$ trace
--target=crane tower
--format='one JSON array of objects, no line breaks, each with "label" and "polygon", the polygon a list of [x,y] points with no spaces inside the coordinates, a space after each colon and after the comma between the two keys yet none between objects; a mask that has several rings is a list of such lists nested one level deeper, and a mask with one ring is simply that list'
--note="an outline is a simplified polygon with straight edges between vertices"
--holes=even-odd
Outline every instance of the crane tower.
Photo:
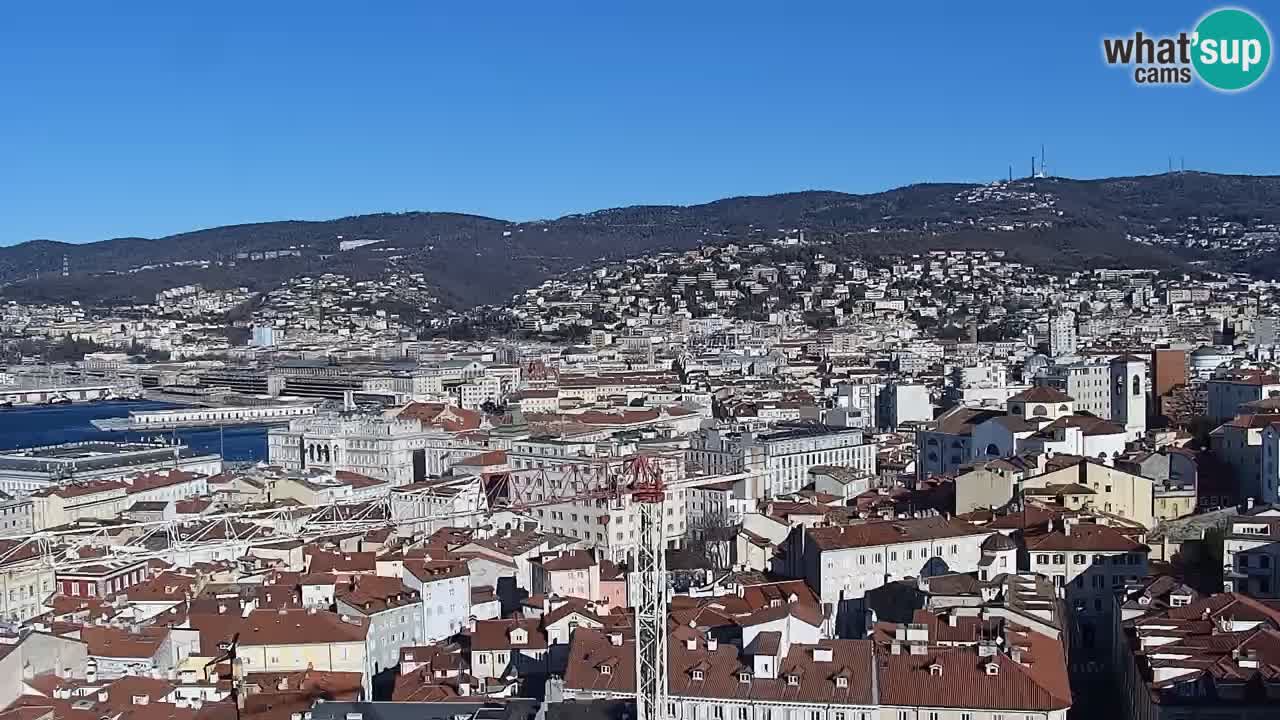
[{"label": "crane tower", "polygon": [[630,461],[627,471],[631,481],[632,499],[640,509],[641,534],[636,561],[636,598],[634,602],[636,627],[636,720],[658,720],[664,717],[667,691],[667,588],[663,507],[666,489],[661,470],[656,463],[644,456],[638,456]]}]

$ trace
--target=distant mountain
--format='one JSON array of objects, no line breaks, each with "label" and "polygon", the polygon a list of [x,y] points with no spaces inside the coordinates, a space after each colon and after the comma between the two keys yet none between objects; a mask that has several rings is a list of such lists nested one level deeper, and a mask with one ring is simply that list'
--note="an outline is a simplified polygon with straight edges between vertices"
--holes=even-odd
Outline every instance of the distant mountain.
[{"label": "distant mountain", "polygon": [[[0,249],[0,282],[7,297],[35,301],[79,299],[94,303],[148,302],[158,289],[198,281],[209,287],[244,285],[266,289],[296,274],[332,271],[372,278],[392,264],[424,274],[448,300],[458,304],[497,302],[556,273],[604,259],[617,259],[662,249],[686,249],[706,242],[761,242],[785,232],[806,231],[811,237],[855,243],[866,253],[914,252],[938,248],[1001,248],[1030,263],[1053,263],[1064,267],[1111,266],[1173,267],[1196,256],[1127,241],[1126,233],[1176,232],[1192,216],[1244,223],[1280,223],[1280,177],[1177,174],[1093,180],[1055,178],[1024,180],[992,186],[968,184],[921,184],[865,195],[816,190],[757,197],[735,197],[692,206],[633,206],[522,223],[464,214],[427,212],[365,215],[318,222],[288,221],[218,227],[155,239],[120,238],[79,245],[40,240]],[[340,252],[343,241],[380,241]],[[1280,268],[1280,257],[1257,265]],[[64,256],[72,273],[61,276]]]}]

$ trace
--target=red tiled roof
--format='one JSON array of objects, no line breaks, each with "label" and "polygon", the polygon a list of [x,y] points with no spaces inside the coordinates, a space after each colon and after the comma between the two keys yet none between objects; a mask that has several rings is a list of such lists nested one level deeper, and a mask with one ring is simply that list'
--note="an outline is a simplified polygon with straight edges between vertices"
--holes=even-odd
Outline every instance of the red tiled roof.
[{"label": "red tiled roof", "polygon": [[423,425],[439,427],[449,432],[459,432],[479,429],[483,417],[481,413],[439,403],[410,403],[399,412],[397,417],[406,419],[419,420]]},{"label": "red tiled roof", "polygon": [[[673,697],[720,698],[737,701],[763,701],[830,704],[872,704],[873,644],[868,640],[822,640],[816,647],[831,649],[832,661],[815,660],[812,645],[793,645],[779,663],[777,678],[754,677],[749,662],[744,664],[736,646],[725,643],[710,651],[705,640],[694,637],[695,649],[690,650],[683,640],[669,644],[668,690]],[[579,627],[571,641],[565,687],[577,690],[635,692],[634,640],[624,637],[621,645],[613,645],[606,631]],[[843,676],[847,685],[840,688],[835,680]],[[798,681],[793,685],[785,678],[794,674]],[[611,666],[608,675],[601,670],[604,665]],[[748,673],[748,682],[742,682],[742,672]]]},{"label": "red tiled roof", "polygon": [[1025,539],[1028,552],[1053,551],[1095,551],[1146,552],[1148,548],[1128,537],[1115,528],[1108,526],[1091,523],[1076,523],[1068,534],[1058,530],[1038,535],[1028,535]]},{"label": "red tiled roof", "polygon": [[507,461],[507,455],[505,451],[501,450],[495,450],[467,457],[454,464],[465,466],[484,466],[505,464]]},{"label": "red tiled roof", "polygon": [[114,658],[131,658],[148,659],[154,657],[169,635],[168,628],[150,627],[142,628],[135,634],[119,628],[107,626],[85,626],[81,631],[81,639],[86,643],[88,655],[92,656]]},{"label": "red tiled roof", "polygon": [[1073,398],[1060,390],[1049,386],[1035,386],[1009,397],[1007,402],[1028,402],[1049,403],[1072,402]]},{"label": "red tiled roof", "polygon": [[[549,646],[545,631],[541,628],[539,618],[519,618],[502,620],[477,620],[474,632],[470,632],[472,651],[512,649],[527,649],[532,650],[545,649]],[[511,641],[511,631],[518,628],[526,631],[527,642],[518,644]]]},{"label": "red tiled roof", "polygon": [[937,539],[989,534],[991,531],[954,518],[932,517],[916,519],[876,521],[847,525],[809,528],[806,532],[813,543],[821,550],[835,550],[859,547],[886,545]]}]

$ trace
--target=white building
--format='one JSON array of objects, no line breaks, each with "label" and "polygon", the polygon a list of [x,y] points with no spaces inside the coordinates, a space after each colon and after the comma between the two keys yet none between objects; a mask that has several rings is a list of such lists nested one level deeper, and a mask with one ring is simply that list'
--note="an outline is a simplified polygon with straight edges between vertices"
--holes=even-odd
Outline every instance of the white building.
[{"label": "white building", "polygon": [[[602,473],[621,475],[629,458],[622,456],[595,456],[596,443],[579,443],[541,439],[515,442],[508,455],[514,468],[544,468],[546,481],[538,474],[517,472],[510,477],[511,491],[529,502],[545,502],[548,498],[571,497],[590,487],[603,487],[598,479]],[[539,507],[532,511],[542,530],[581,541],[583,545],[599,549],[605,558],[621,562],[635,556],[640,528],[640,510],[628,494],[612,500],[598,499],[571,500]],[[680,487],[667,490],[664,506],[665,519],[664,536],[668,548],[678,548],[687,530],[686,488]],[[657,457],[667,483],[679,484],[683,478],[683,457]]]},{"label": "white building", "polygon": [[1074,518],[1067,518],[1061,526],[1046,533],[1030,537],[1025,541],[1030,571],[1053,580],[1055,587],[1062,589],[1077,618],[1093,618],[1110,613],[1113,606],[1112,596],[1124,590],[1126,583],[1135,583],[1147,576],[1148,548],[1113,527],[1089,523],[1077,523]]},{"label": "white building", "polygon": [[500,402],[502,395],[501,381],[497,377],[481,376],[470,380],[458,386],[457,391],[459,395],[459,403],[462,408],[472,410],[478,409],[488,402],[496,404]]},{"label": "white building", "polygon": [[418,645],[421,641],[421,627],[418,622],[422,611],[422,601],[418,593],[406,586],[399,578],[370,575],[355,575],[347,582],[339,582],[335,592],[335,607],[342,616],[361,619],[367,626],[366,653],[367,672],[369,677],[398,664],[401,647]]},{"label": "white building", "polygon": [[1259,599],[1280,599],[1280,509],[1272,506],[1261,506],[1255,509],[1251,507],[1246,514],[1233,518],[1228,532],[1223,541],[1223,584],[1225,592],[1238,592]]},{"label": "white building", "polygon": [[757,433],[753,432],[729,433],[714,429],[706,430],[692,436],[686,456],[689,462],[712,474],[756,473],[764,481],[756,487],[762,494],[750,495],[754,500],[798,491],[809,481],[808,471],[816,465],[835,465],[849,467],[870,475],[875,473],[877,449],[874,443],[866,442],[862,429],[840,427],[804,422],[779,424],[773,431]]},{"label": "white building", "polygon": [[880,390],[877,418],[877,425],[880,429],[893,430],[907,422],[927,422],[933,420],[933,407],[931,403],[928,389],[925,385],[891,383]]},{"label": "white building", "polygon": [[447,467],[446,459],[457,449],[451,434],[437,430],[425,428],[416,420],[365,415],[351,416],[330,413],[292,420],[287,428],[274,428],[268,431],[268,461],[289,470],[304,470],[315,468],[329,471],[346,470],[386,480],[395,486],[421,481],[430,475],[442,474]]},{"label": "white building", "polygon": [[1092,361],[1049,366],[1043,374],[1034,378],[1034,383],[1059,389],[1075,400],[1075,409],[1088,412],[1100,418],[1112,418],[1109,363]]},{"label": "white building", "polygon": [[427,643],[439,641],[453,636],[466,627],[471,608],[469,567],[465,562],[406,559],[403,568],[403,582],[421,595],[421,640]]},{"label": "white building", "polygon": [[1048,340],[1050,355],[1056,357],[1075,354],[1077,349],[1076,314],[1070,310],[1063,310],[1052,315],[1048,324]]},{"label": "white building", "polygon": [[929,576],[947,573],[977,572],[982,558],[981,544],[993,532],[954,518],[931,517],[918,519],[876,521],[858,524],[793,529],[786,542],[784,566],[778,569],[785,575],[803,579],[820,596],[827,624],[839,634],[860,633],[866,629],[868,620],[862,600],[866,592],[903,578]]}]

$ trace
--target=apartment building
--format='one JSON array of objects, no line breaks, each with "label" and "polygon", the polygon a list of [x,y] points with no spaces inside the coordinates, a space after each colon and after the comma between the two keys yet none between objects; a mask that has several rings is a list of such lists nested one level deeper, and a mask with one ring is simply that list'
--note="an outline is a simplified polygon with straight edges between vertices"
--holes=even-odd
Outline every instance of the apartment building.
[{"label": "apartment building", "polygon": [[868,522],[859,524],[816,527],[794,527],[786,540],[777,569],[788,577],[801,578],[817,593],[822,604],[827,631],[833,635],[854,636],[866,629],[866,610],[863,599],[866,592],[907,577],[921,577],[945,573],[977,572],[982,558],[981,543],[994,532],[954,518],[930,517],[925,518]]},{"label": "apartment building", "polygon": [[1262,503],[1272,503],[1280,499],[1277,495],[1277,478],[1280,474],[1277,451],[1280,446],[1280,431],[1271,427],[1275,423],[1280,422],[1280,414],[1269,413],[1265,414],[1239,414],[1210,432],[1210,447],[1216,457],[1230,468],[1233,484],[1238,490],[1241,497],[1251,497]]},{"label": "apartment building", "polygon": [[250,611],[241,618],[225,615],[207,616],[201,629],[202,643],[206,634],[211,638],[229,638],[239,631],[238,655],[246,673],[315,671],[360,673],[363,687],[371,688],[371,664],[367,662],[366,642],[370,626],[363,618],[314,609],[270,609]]},{"label": "apartment building", "polygon": [[1034,378],[1033,382],[1037,385],[1052,387],[1058,389],[1075,400],[1075,409],[1089,412],[1097,417],[1108,419],[1112,417],[1109,362],[1093,360],[1046,367],[1045,373]]},{"label": "apartment building", "polygon": [[1257,371],[1240,371],[1224,377],[1211,379],[1206,382],[1208,396],[1207,416],[1212,423],[1223,423],[1239,414],[1243,404],[1280,396],[1280,378]]},{"label": "apartment building", "polygon": [[861,428],[841,427],[803,421],[779,423],[771,432],[726,432],[717,429],[705,430],[692,436],[686,456],[688,461],[713,474],[756,473],[763,479],[762,495],[752,496],[760,499],[799,491],[809,480],[807,472],[816,465],[835,465],[853,468],[868,475],[875,475],[876,445],[867,441]]},{"label": "apartment building", "polygon": [[1110,658],[1120,684],[1119,703],[1113,713],[1126,720],[1185,720],[1196,718],[1231,720],[1259,720],[1276,716],[1275,698],[1280,697],[1280,682],[1272,669],[1280,664],[1280,611],[1270,605],[1238,593],[1226,592],[1195,600],[1189,604],[1155,610],[1125,622],[1115,621]]},{"label": "apartment building", "polygon": [[[1072,702],[1061,641],[1014,625],[1005,630],[1006,644],[957,641],[949,636],[930,638],[929,626],[913,624],[890,628],[873,639],[822,639],[812,642],[793,641],[781,632],[765,630],[741,646],[719,641],[714,634],[687,629],[671,639],[666,716],[675,720],[971,720],[1003,717],[1033,720],[1064,720]],[[574,633],[564,684],[564,700],[626,699],[635,695],[634,640],[613,629],[580,628]]]},{"label": "apartment building", "polygon": [[0,563],[0,618],[16,622],[23,622],[44,612],[43,604],[45,599],[55,591],[55,574],[51,566],[42,560],[38,547],[32,544],[23,545],[20,540],[0,540],[0,553],[4,558]]},{"label": "apartment building", "polygon": [[[622,476],[632,456],[613,454],[600,455],[601,448],[595,443],[584,443],[543,438],[515,442],[508,456],[513,467],[531,469],[542,468],[546,475],[514,472],[509,479],[511,495],[536,503],[562,497],[575,498],[590,488],[603,489],[606,483],[602,478]],[[618,562],[635,557],[640,527],[640,509],[628,493],[611,498],[592,497],[568,500],[535,508],[531,511],[544,530],[581,541],[583,545],[598,549],[606,559]],[[663,509],[664,515],[663,532],[667,548],[678,548],[687,531],[686,488],[678,487],[667,490]],[[651,460],[661,468],[667,483],[680,483],[684,472],[684,456],[677,453],[654,456]],[[603,448],[612,453],[630,450],[626,445]]]},{"label": "apartment building", "polygon": [[1083,617],[1095,622],[1097,617],[1110,613],[1114,606],[1114,595],[1123,592],[1126,585],[1136,583],[1147,576],[1148,548],[1119,529],[1100,524],[1080,522],[1069,516],[1065,516],[1043,533],[1023,535],[1031,572],[1051,578],[1057,588],[1062,589],[1078,620]]},{"label": "apartment building", "polygon": [[423,642],[436,642],[450,637],[465,628],[471,609],[471,578],[468,563],[454,560],[434,560],[415,558],[406,558],[403,563],[402,576],[405,585],[417,592],[421,599],[421,631],[418,635]]},{"label": "apartment building", "polygon": [[584,550],[563,551],[534,560],[531,566],[531,576],[532,584],[529,590],[532,595],[555,595],[592,601],[601,600],[601,564],[596,552]]},{"label": "apartment building", "polygon": [[376,575],[353,575],[346,579],[337,581],[334,595],[336,611],[341,615],[359,620],[366,629],[366,656],[367,672],[371,676],[398,664],[400,648],[406,645],[417,645],[422,639],[420,619],[423,612],[423,601],[418,591],[406,586],[399,577],[384,577]]},{"label": "apartment building", "polygon": [[1280,508],[1273,506],[1251,507],[1245,514],[1232,518],[1227,534],[1223,537],[1223,587],[1226,592],[1236,592],[1256,598],[1270,600],[1280,599]]}]

